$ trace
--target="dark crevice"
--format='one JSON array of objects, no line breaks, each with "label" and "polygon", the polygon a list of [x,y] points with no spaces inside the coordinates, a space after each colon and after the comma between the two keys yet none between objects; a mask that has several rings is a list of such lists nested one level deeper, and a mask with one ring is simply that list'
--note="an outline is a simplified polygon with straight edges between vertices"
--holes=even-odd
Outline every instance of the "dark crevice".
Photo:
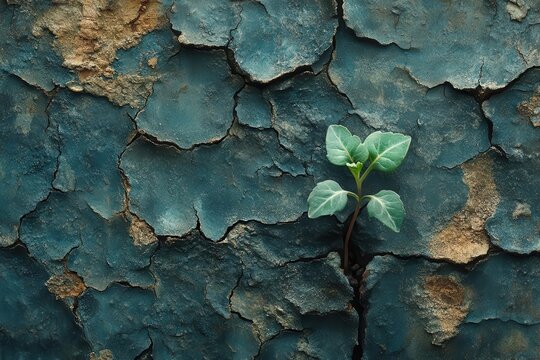
[{"label": "dark crevice", "polygon": [[153,340],[149,334],[148,333],[148,337],[150,341],[150,344],[148,348],[144,350],[138,355],[136,356],[134,360],[153,360]]},{"label": "dark crevice", "polygon": [[[250,223],[255,223],[264,226],[276,225],[293,224],[298,223],[299,219],[306,213],[302,213],[296,219],[288,221],[280,221],[272,223],[266,223],[260,220],[254,219],[242,220],[238,220],[228,227],[224,235],[218,240],[212,242],[220,243],[226,240],[228,236],[232,229],[239,225],[247,225]],[[200,231],[199,227],[197,229]],[[199,226],[199,222],[198,220],[198,224]],[[202,235],[202,230],[201,233]]]},{"label": "dark crevice", "polygon": [[512,87],[524,77],[526,73],[532,69],[539,68],[539,67],[534,66],[526,69],[515,78],[509,82],[504,86],[500,88],[494,89],[485,88],[478,86],[473,89],[456,89],[457,91],[461,91],[469,94],[473,96],[478,103],[482,106],[483,102],[487,101],[493,96],[504,92]]},{"label": "dark crevice", "polygon": [[239,258],[241,263],[241,272],[237,279],[235,286],[232,288],[229,294],[228,298],[229,310],[231,314],[235,314],[236,315],[242,320],[250,323],[252,327],[255,331],[255,334],[259,343],[259,347],[262,343],[261,336],[258,330],[258,329],[253,320],[245,317],[238,311],[233,310],[232,302],[232,298],[234,295],[235,290],[240,286],[242,278],[243,278],[244,274],[244,270],[245,266],[241,258]]},{"label": "dark crevice", "polygon": [[298,263],[307,263],[320,260],[325,259],[333,252],[339,252],[339,249],[335,248],[336,249],[332,249],[327,253],[321,254],[309,257],[300,257],[296,259],[287,261],[281,264],[280,267],[289,266],[287,265]]}]

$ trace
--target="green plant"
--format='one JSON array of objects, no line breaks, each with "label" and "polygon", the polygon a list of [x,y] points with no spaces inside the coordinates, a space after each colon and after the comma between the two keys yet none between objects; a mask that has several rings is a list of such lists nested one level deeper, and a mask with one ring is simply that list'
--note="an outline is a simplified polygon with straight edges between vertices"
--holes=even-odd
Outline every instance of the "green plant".
[{"label": "green plant", "polygon": [[[308,217],[313,218],[328,215],[332,215],[344,209],[347,203],[348,197],[352,197],[357,203],[345,236],[344,245],[343,267],[345,272],[348,273],[349,243],[354,225],[362,209],[361,204],[366,200],[368,215],[377,219],[383,224],[394,231],[399,232],[405,213],[404,207],[399,195],[395,192],[390,190],[382,190],[373,195],[362,195],[362,186],[365,180],[372,171],[389,172],[394,171],[403,161],[408,151],[411,140],[410,136],[397,133],[376,131],[368,136],[363,143],[358,136],[352,134],[346,127],[339,125],[330,125],[327,131],[326,138],[327,159],[333,164],[347,167],[354,178],[356,185],[356,192],[346,191],[336,182],[332,180],[328,180],[318,183],[308,197]],[[363,171],[364,166],[369,160],[369,166]]]}]

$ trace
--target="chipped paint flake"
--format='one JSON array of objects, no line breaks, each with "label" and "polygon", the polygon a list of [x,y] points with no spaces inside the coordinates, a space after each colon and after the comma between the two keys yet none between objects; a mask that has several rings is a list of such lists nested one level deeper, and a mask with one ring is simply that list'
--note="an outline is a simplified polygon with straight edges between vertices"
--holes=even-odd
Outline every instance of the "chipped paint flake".
[{"label": "chipped paint flake", "polygon": [[77,297],[81,295],[87,288],[80,276],[73,272],[66,271],[62,274],[54,275],[49,278],[46,283],[48,289],[52,293],[58,298],[63,299],[69,297]]},{"label": "chipped paint flake", "polygon": [[511,20],[521,21],[526,17],[528,12],[530,8],[528,4],[527,4],[525,0],[509,0],[506,5],[506,10],[510,16]]},{"label": "chipped paint flake", "polygon": [[140,246],[144,246],[152,244],[158,242],[158,240],[151,227],[144,221],[133,215],[131,217],[131,224],[129,230],[130,235],[132,238],[135,245]]}]

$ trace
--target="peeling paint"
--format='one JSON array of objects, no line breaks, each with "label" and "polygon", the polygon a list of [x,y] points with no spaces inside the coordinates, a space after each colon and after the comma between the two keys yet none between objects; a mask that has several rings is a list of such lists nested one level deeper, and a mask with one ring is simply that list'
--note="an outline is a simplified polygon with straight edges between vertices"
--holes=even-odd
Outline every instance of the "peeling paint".
[{"label": "peeling paint", "polygon": [[510,16],[511,20],[522,21],[527,15],[528,11],[530,8],[524,0],[509,0],[506,5],[506,10]]},{"label": "peeling paint", "polygon": [[[288,154],[279,147],[275,135],[271,132],[257,132],[251,129],[233,128],[230,136],[215,144],[197,147],[190,151],[181,151],[176,148],[158,145],[146,140],[140,139],[134,142],[126,151],[122,157],[121,165],[131,185],[130,196],[130,209],[154,229],[157,235],[183,236],[196,227],[198,222],[204,235],[216,242],[226,234],[228,228],[238,221],[257,220],[266,223],[272,223],[295,220],[306,210],[305,200],[302,196],[313,183],[308,176],[294,176],[286,173],[277,175],[263,171],[287,159]],[[219,167],[219,176],[213,176]],[[224,187],[224,182],[231,185]]]},{"label": "peeling paint", "polygon": [[450,222],[439,232],[432,239],[429,244],[431,257],[438,259],[446,259],[458,263],[467,263],[476,258],[487,254],[490,242],[489,237],[485,230],[486,220],[493,215],[500,200],[493,176],[493,161],[490,154],[484,154],[462,165],[463,173],[463,178],[469,190],[466,203],[463,209],[453,216]]},{"label": "peeling paint", "polygon": [[430,275],[423,280],[422,295],[418,300],[418,306],[422,309],[423,315],[427,322],[426,327],[426,331],[433,335],[432,343],[436,345],[440,345],[457,334],[459,325],[463,322],[468,312],[468,306],[466,300],[466,292],[462,284],[448,276],[434,275]]},{"label": "peeling paint", "polygon": [[534,29],[540,14],[538,1],[531,1],[531,11],[524,0],[505,0],[462,2],[458,1],[437,1],[425,0],[410,2],[379,1],[373,0],[359,2],[344,0],[343,8],[345,23],[360,37],[366,37],[385,45],[396,44],[406,59],[406,66],[420,83],[432,87],[448,82],[458,89],[473,89],[478,86],[489,89],[498,89],[503,88],[528,68],[540,65],[540,54],[538,50],[538,30]]},{"label": "peeling paint", "polygon": [[[475,358],[534,359],[540,351],[539,271],[540,225],[539,49],[540,5],[537,0],[450,1],[293,1],[81,0],[42,1],[0,0],[0,43],[0,199],[0,329],[0,358],[10,360],[52,358],[109,360],[156,359],[378,359],[413,358],[448,359]],[[331,178],[353,189],[349,173],[328,163],[323,140],[329,124],[343,124],[363,138],[375,130],[403,132],[412,136],[411,149],[402,167],[392,175],[373,174],[362,189],[368,194],[386,188],[400,192],[407,214],[400,233],[394,233],[361,215],[353,234],[354,272],[346,277],[340,267],[343,230],[349,208],[333,217],[311,220],[306,217],[306,196],[316,182]]]},{"label": "peeling paint", "polygon": [[131,224],[129,229],[129,233],[132,238],[135,245],[138,246],[145,246],[153,244],[158,242],[158,239],[154,233],[151,227],[144,221],[133,215],[131,217]]},{"label": "peeling paint", "polygon": [[537,339],[539,315],[535,293],[539,274],[537,257],[526,258],[501,254],[492,256],[467,271],[454,265],[418,259],[398,259],[389,255],[375,257],[368,265],[364,282],[367,299],[366,310],[366,334],[364,342],[364,357],[382,359],[408,358],[455,359],[463,358],[463,353],[475,359],[492,358],[533,358],[540,348],[540,343]]},{"label": "peeling paint", "polygon": [[63,299],[69,297],[77,297],[81,295],[87,288],[82,279],[76,273],[72,272],[65,272],[61,274],[54,275],[49,278],[46,283],[48,289],[52,293],[58,298]]},{"label": "peeling paint", "polygon": [[55,37],[54,45],[58,48],[64,59],[63,65],[69,69],[73,70],[78,74],[80,85],[87,91],[93,94],[106,96],[109,100],[121,105],[129,104],[135,107],[140,104],[138,100],[138,93],[143,92],[149,95],[153,78],[134,74],[130,75],[115,75],[115,71],[111,66],[119,49],[126,49],[137,45],[140,41],[141,37],[159,27],[164,23],[165,17],[164,10],[158,0],[125,0],[113,3],[105,1],[70,0],[60,3],[56,3],[33,24],[32,34],[37,37],[43,36],[44,31],[50,31]]},{"label": "peeling paint", "polygon": [[[334,33],[337,26],[337,3],[333,0],[317,0],[308,2],[283,0],[259,0],[242,3],[241,20],[238,25],[231,33],[232,39],[229,47],[234,51],[235,60],[240,68],[247,73],[250,78],[258,82],[268,82],[294,70],[300,67],[312,64],[331,46]],[[258,48],[263,43],[264,47]]]},{"label": "peeling paint", "polygon": [[169,59],[163,69],[161,80],[155,84],[152,95],[148,98],[145,108],[138,114],[136,121],[140,130],[162,141],[176,144],[180,148],[190,148],[198,144],[216,142],[225,136],[233,121],[234,95],[241,89],[243,82],[239,76],[232,74],[228,66],[225,52],[221,50],[204,50],[182,49],[179,54]]}]

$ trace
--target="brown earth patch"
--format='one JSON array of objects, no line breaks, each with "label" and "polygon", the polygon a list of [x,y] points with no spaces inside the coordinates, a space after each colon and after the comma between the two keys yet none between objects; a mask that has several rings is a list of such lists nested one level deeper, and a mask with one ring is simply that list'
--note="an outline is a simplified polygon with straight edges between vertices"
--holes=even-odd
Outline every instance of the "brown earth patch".
[{"label": "brown earth patch", "polygon": [[468,305],[466,300],[465,287],[455,279],[449,276],[435,275],[431,275],[424,278],[423,284],[420,292],[421,296],[417,299],[417,303],[421,310],[422,316],[427,321],[425,327],[426,331],[433,335],[432,343],[436,345],[440,345],[445,341],[455,336],[458,332],[458,328],[468,313]]},{"label": "brown earth patch", "polygon": [[448,224],[433,237],[429,245],[430,255],[437,259],[446,259],[458,263],[467,263],[477,257],[487,254],[489,247],[489,237],[484,227],[487,220],[495,211],[500,199],[493,176],[492,165],[493,161],[488,154],[483,154],[462,165],[464,174],[463,178],[469,189],[468,197],[464,208],[454,215]]},{"label": "brown earth patch", "polygon": [[140,219],[133,215],[131,218],[131,224],[129,230],[130,236],[132,237],[133,241],[136,246],[145,246],[149,245],[158,241],[158,239],[154,233],[152,229],[145,221]]},{"label": "brown earth patch", "polygon": [[54,294],[57,298],[61,299],[69,297],[77,297],[85,291],[87,287],[84,283],[82,278],[75,273],[71,272],[66,272],[59,275],[54,275],[45,283],[49,291]]},{"label": "brown earth patch", "polygon": [[[142,36],[163,25],[166,19],[163,8],[158,0],[120,0],[116,1],[100,0],[56,0],[52,8],[37,20],[33,27],[33,35],[40,37],[44,30],[50,31],[55,37],[55,45],[63,56],[64,66],[75,71],[79,76],[80,85],[88,92],[106,97],[119,105],[129,104],[134,107],[139,106],[142,101],[140,97],[142,88],[145,97],[150,94],[151,85],[155,78],[138,76],[136,80],[131,76],[123,76],[115,77],[111,65],[116,57],[117,49],[127,49],[138,44]],[[143,81],[150,84],[141,88],[140,83]],[[77,88],[77,83],[70,87]],[[135,82],[140,86],[132,86]]]}]

